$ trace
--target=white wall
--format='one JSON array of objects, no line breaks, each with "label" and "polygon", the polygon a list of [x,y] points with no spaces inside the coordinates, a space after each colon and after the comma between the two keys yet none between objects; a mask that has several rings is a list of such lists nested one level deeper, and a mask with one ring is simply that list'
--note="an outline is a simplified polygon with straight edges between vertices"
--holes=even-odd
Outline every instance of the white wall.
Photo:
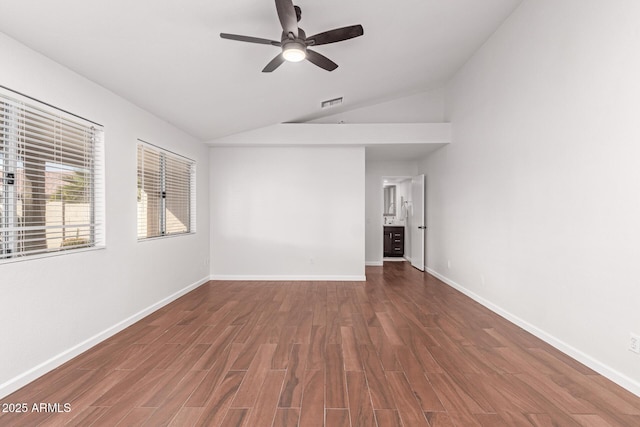
[{"label": "white wall", "polygon": [[211,252],[212,277],[218,279],[301,280],[364,280],[364,175],[365,160],[364,148],[350,147],[339,148],[321,147],[217,147],[210,150]]},{"label": "white wall", "polygon": [[382,265],[383,255],[383,177],[388,176],[413,176],[417,174],[417,162],[413,161],[366,161],[366,194],[365,198],[366,210],[366,249],[365,256],[367,265],[377,266]]},{"label": "white wall", "polygon": [[[410,95],[345,112],[341,112],[312,121],[312,123],[336,123],[342,121],[346,123],[438,123],[445,122],[445,89],[435,89]],[[378,158],[367,158],[366,165],[366,265],[382,266],[383,254],[383,205],[382,180],[384,176],[413,176],[417,174],[418,170],[416,161],[382,160]],[[389,146],[390,153],[394,154],[394,146]]]},{"label": "white wall", "polygon": [[640,356],[628,351],[630,330],[640,334],[640,268],[638,244],[640,240],[640,55],[640,2],[633,0],[602,1],[598,0],[526,0],[457,75],[448,88],[450,92],[448,117],[453,124],[453,142],[427,158],[421,167],[428,176],[428,268],[585,363],[640,395]]},{"label": "white wall", "polygon": [[[208,179],[208,148],[191,137],[78,75],[0,34],[0,55],[4,59],[0,68],[0,84],[105,125],[106,179],[106,249],[0,265],[0,324],[3,328],[0,350],[0,396],[5,395],[129,324],[148,309],[191,286],[199,284],[209,276]],[[197,162],[197,234],[138,243],[136,237],[136,141],[138,137],[191,158]]]},{"label": "white wall", "polygon": [[445,90],[442,88],[432,90],[404,96],[391,100],[384,101],[347,111],[335,113],[309,122],[312,123],[435,123],[444,122]]}]

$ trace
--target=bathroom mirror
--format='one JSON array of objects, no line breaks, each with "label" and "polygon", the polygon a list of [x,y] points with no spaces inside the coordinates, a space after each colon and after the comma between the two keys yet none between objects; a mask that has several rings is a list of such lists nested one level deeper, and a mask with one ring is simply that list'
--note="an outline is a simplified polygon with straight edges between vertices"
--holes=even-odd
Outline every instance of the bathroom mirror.
[{"label": "bathroom mirror", "polygon": [[384,207],[383,216],[396,216],[396,185],[389,185],[384,187]]}]

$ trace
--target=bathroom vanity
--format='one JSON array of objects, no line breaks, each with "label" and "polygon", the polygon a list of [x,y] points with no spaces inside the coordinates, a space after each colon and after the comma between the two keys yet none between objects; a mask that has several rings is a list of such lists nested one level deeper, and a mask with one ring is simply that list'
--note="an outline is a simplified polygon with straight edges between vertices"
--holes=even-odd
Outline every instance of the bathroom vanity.
[{"label": "bathroom vanity", "polygon": [[384,250],[383,257],[402,257],[404,254],[404,226],[383,226],[384,234]]}]

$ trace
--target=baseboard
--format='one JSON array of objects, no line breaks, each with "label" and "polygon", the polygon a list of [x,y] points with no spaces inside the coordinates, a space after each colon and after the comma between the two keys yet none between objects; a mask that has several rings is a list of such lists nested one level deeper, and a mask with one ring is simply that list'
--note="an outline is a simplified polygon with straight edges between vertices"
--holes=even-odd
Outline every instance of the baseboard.
[{"label": "baseboard", "polygon": [[0,385],[0,398],[3,398],[21,388],[34,380],[56,368],[131,325],[196,288],[209,281],[208,276],[188,286],[152,305],[78,344],[19,375],[11,379]]},{"label": "baseboard", "polygon": [[366,281],[366,278],[363,274],[362,276],[352,275],[281,275],[211,275],[209,280],[220,281],[359,281],[357,282]]},{"label": "baseboard", "polygon": [[383,266],[383,261],[367,261],[366,263],[365,261],[365,266]]},{"label": "baseboard", "polygon": [[543,330],[498,306],[450,279],[427,267],[427,272],[453,288],[459,291],[487,308],[549,344],[559,350],[590,368],[634,394],[640,397],[640,382],[637,381],[623,374],[559,339]]}]

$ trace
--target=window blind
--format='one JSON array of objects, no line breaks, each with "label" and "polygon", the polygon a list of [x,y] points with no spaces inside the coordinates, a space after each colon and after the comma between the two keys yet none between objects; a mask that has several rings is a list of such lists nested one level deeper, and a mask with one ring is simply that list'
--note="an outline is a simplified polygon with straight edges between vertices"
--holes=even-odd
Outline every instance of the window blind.
[{"label": "window blind", "polygon": [[195,165],[194,161],[141,141],[138,145],[138,222],[137,230],[138,239],[142,239],[195,232]]},{"label": "window blind", "polygon": [[98,154],[101,150],[103,132],[101,126],[34,100],[0,88],[0,260],[89,247],[102,243],[103,237],[101,222],[102,212],[101,184],[102,168]]}]

